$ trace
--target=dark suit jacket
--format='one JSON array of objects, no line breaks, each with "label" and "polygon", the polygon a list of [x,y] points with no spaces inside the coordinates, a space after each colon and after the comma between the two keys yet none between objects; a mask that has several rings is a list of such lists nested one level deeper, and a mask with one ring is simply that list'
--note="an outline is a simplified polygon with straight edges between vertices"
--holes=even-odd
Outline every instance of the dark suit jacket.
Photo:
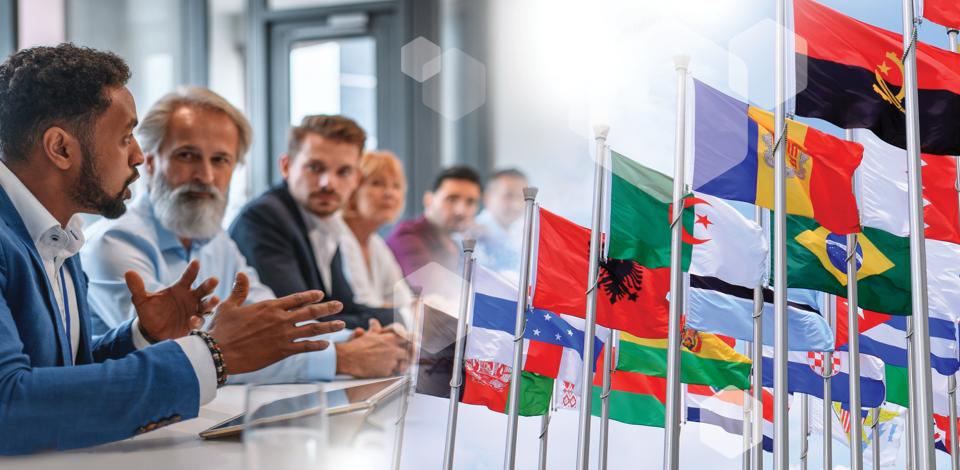
[{"label": "dark suit jacket", "polygon": [[367,327],[369,319],[376,318],[385,325],[394,321],[393,309],[374,308],[355,303],[352,297],[352,291],[345,281],[334,279],[344,284],[331,286],[333,292],[324,286],[318,268],[306,226],[297,204],[290,194],[285,183],[272,188],[246,205],[231,226],[229,232],[250,265],[255,268],[262,282],[271,288],[278,297],[313,289],[325,291],[328,300],[337,300],[345,304],[342,313],[324,319],[345,321],[348,328]]}]

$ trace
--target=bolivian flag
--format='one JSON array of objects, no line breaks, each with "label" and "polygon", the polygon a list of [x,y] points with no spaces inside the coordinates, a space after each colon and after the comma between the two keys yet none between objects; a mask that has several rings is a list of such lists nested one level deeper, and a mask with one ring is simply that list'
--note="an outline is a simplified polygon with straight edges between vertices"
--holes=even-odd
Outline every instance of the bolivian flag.
[{"label": "bolivian flag", "polygon": [[[794,0],[797,68],[797,83],[801,85],[796,100],[797,115],[824,119],[842,128],[870,128],[879,138],[905,149],[905,108],[903,84],[904,65],[901,60],[903,53],[902,35],[853,19],[811,0]],[[960,155],[960,55],[929,45],[917,42],[918,104],[922,152],[941,155]],[[940,5],[956,5],[956,0],[943,0]]]},{"label": "bolivian flag", "polygon": [[[684,328],[681,362],[681,382],[690,384],[707,385],[719,388],[731,386],[744,390],[750,388],[751,361],[745,356],[736,352],[731,345],[726,343],[717,335]],[[644,339],[620,331],[620,348],[616,366],[617,371],[627,371],[662,377],[666,377],[667,351],[667,339]]]},{"label": "bolivian flag", "polygon": [[[859,306],[868,310],[895,315],[909,315],[911,311],[911,292],[909,238],[896,236],[878,229],[865,227],[859,236],[856,257],[859,268],[857,272]],[[787,219],[787,250],[789,287],[810,289],[846,297],[848,277],[846,270],[846,237],[831,232],[811,219],[790,215]]]},{"label": "bolivian flag", "polygon": [[[774,209],[774,120],[772,114],[732,98],[699,81],[695,81],[696,102],[694,190],[726,199],[746,202]],[[859,144],[842,140],[797,122],[788,121],[786,146],[787,164],[787,213],[813,218],[835,233],[844,234],[859,232],[860,223],[851,179],[862,158],[863,147]]]}]

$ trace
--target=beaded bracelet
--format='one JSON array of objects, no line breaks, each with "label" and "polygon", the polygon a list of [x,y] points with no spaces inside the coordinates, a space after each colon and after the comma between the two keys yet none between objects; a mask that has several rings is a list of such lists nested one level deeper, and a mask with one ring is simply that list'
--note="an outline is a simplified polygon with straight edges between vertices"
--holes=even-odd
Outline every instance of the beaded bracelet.
[{"label": "beaded bracelet", "polygon": [[228,375],[223,358],[223,355],[219,345],[213,337],[204,331],[198,330],[192,330],[189,334],[197,336],[204,340],[210,351],[214,364],[217,376],[217,387],[223,386],[226,382]]}]

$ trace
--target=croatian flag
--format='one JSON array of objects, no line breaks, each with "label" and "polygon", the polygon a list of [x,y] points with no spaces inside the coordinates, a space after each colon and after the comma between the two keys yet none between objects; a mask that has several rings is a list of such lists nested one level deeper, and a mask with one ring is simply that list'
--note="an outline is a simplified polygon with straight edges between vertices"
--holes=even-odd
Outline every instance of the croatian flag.
[{"label": "croatian flag", "polygon": [[[465,353],[465,384],[462,402],[484,405],[493,411],[504,412],[513,371],[513,343],[517,308],[517,288],[510,281],[478,265],[474,277],[475,292],[470,332],[467,337]],[[570,324],[562,316],[543,310],[528,309],[526,319],[523,368],[521,372],[520,415],[541,415],[549,406],[555,379],[559,376],[563,356],[573,354],[579,362],[583,355],[584,332]],[[602,347],[602,342],[595,338],[594,362]]]},{"label": "croatian flag", "polygon": [[[824,354],[819,352],[789,352],[788,357],[788,393],[800,393],[823,398],[823,379],[826,373],[832,376],[831,384],[833,400],[849,405],[849,353],[841,351],[832,354],[832,364],[825,364]],[[861,353],[861,404],[863,408],[879,407],[885,399],[884,364],[880,359]],[[764,386],[773,386],[773,348],[764,346],[763,377]]]}]

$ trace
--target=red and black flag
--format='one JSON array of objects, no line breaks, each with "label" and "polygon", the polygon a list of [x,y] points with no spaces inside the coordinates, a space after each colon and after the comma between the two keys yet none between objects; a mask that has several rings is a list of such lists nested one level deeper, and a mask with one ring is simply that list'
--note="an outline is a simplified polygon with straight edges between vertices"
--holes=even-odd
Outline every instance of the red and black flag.
[{"label": "red and black flag", "polygon": [[[798,84],[805,84],[796,97],[796,111],[798,115],[823,119],[843,128],[867,128],[888,143],[905,148],[906,142],[902,55],[903,48],[901,35],[853,19],[811,0],[795,0],[795,20]],[[921,147],[923,152],[941,155],[960,155],[960,55],[917,42],[917,56]]]},{"label": "red and black flag", "polygon": [[924,5],[923,16],[932,21],[950,28],[955,28],[960,27],[960,3],[956,0],[924,0]]}]

